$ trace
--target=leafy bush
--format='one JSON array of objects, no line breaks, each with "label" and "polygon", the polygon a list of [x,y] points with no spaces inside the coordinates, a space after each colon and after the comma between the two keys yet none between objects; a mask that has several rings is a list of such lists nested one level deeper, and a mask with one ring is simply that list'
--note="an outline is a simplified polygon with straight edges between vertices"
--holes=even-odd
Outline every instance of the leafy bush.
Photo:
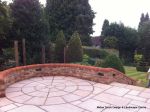
[{"label": "leafy bush", "polygon": [[136,55],[135,53],[134,58],[135,63],[138,63],[142,61],[143,59],[143,55],[137,54]]},{"label": "leafy bush", "polygon": [[100,59],[96,59],[95,64],[96,67],[101,67],[101,66],[103,62],[104,61]]},{"label": "leafy bush", "polygon": [[88,47],[83,47],[83,51],[85,55],[86,54],[92,58],[98,58],[103,59],[105,58],[110,54],[104,50],[96,48]]},{"label": "leafy bush", "polygon": [[90,57],[89,56],[85,54],[84,56],[83,54],[83,58],[82,63],[87,65],[91,65],[89,63]]},{"label": "leafy bush", "polygon": [[147,72],[149,68],[148,63],[143,61],[143,55],[135,54],[134,56],[134,60],[136,64],[136,70],[142,72]]},{"label": "leafy bush", "polygon": [[113,68],[119,70],[121,72],[125,73],[125,70],[121,61],[116,55],[109,55],[109,57],[108,55],[102,64],[102,67],[109,68]]},{"label": "leafy bush", "polygon": [[137,71],[146,72],[148,71],[149,67],[147,62],[139,62],[136,67]]},{"label": "leafy bush", "polygon": [[15,62],[14,59],[15,61],[14,53],[14,49],[12,48],[6,48],[8,49],[3,49],[3,55],[0,56],[0,70],[2,70],[10,68],[15,66]]},{"label": "leafy bush", "polygon": [[78,64],[85,65],[92,65],[88,62],[90,61],[90,57],[89,56],[85,54],[84,56],[83,54],[83,58],[82,62],[78,62]]},{"label": "leafy bush", "polygon": [[67,62],[81,62],[83,57],[83,52],[82,45],[79,34],[76,32],[72,35],[72,36],[69,42],[66,54],[67,56]]},{"label": "leafy bush", "polygon": [[118,46],[118,39],[115,37],[106,37],[104,40],[104,46],[107,48],[117,48]]},{"label": "leafy bush", "polygon": [[55,61],[55,57],[56,59],[55,54],[55,44],[51,42],[49,42],[46,46],[46,63],[54,63]]},{"label": "leafy bush", "polygon": [[94,66],[96,61],[96,59],[90,57],[89,60],[88,64],[89,62],[89,64]]},{"label": "leafy bush", "polygon": [[3,49],[3,55],[5,58],[6,59],[13,59],[13,61],[15,57],[14,56],[14,49],[12,48],[6,48],[8,49]]},{"label": "leafy bush", "polygon": [[147,72],[149,68],[148,66],[141,66],[137,65],[136,68],[137,71],[143,72]]},{"label": "leafy bush", "polygon": [[55,54],[56,62],[58,62],[63,63],[64,61],[64,48],[66,45],[65,37],[63,31],[60,31],[57,36],[55,50]]}]

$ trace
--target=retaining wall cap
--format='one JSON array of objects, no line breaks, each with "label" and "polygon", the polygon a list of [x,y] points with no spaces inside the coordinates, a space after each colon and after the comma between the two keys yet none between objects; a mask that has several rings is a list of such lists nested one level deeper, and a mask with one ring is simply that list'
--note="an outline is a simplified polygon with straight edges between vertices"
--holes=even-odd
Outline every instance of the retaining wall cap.
[{"label": "retaining wall cap", "polygon": [[11,73],[16,72],[22,70],[35,68],[39,68],[40,66],[40,68],[45,67],[71,67],[75,68],[73,67],[84,69],[93,70],[97,72],[101,72],[99,71],[104,72],[113,72],[114,71],[118,73],[119,74],[123,75],[128,78],[134,81],[134,80],[128,77],[122,73],[112,68],[102,68],[91,66],[87,66],[76,64],[65,64],[67,63],[64,64],[60,63],[62,64],[58,63],[52,63],[48,64],[37,64],[24,66],[20,66],[13,68],[8,69],[1,72],[0,73],[0,79],[5,79],[3,78]]}]

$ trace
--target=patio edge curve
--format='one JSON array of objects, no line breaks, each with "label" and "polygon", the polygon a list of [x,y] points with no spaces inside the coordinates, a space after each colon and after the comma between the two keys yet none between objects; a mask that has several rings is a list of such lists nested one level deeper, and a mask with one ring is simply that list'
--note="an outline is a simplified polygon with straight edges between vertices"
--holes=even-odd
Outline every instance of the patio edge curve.
[{"label": "patio edge curve", "polygon": [[136,85],[136,81],[128,77],[124,74],[112,68],[100,68],[91,66],[87,66],[76,64],[66,64],[54,63],[56,64],[50,63],[52,64],[37,64],[33,65],[21,66],[2,71],[1,73],[0,71],[0,97],[5,97],[5,89],[10,85],[19,81],[20,81],[34,77],[51,76],[69,76],[87,80],[105,84],[109,84],[113,82],[117,82],[126,84],[135,85]]}]

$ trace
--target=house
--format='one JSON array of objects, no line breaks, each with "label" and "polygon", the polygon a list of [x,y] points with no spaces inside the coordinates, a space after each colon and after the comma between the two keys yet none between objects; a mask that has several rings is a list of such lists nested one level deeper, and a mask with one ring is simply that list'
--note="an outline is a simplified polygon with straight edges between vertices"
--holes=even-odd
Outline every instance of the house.
[{"label": "house", "polygon": [[102,41],[101,36],[96,36],[91,38],[92,44],[92,46],[97,47],[101,48],[99,47],[101,47],[101,43]]}]

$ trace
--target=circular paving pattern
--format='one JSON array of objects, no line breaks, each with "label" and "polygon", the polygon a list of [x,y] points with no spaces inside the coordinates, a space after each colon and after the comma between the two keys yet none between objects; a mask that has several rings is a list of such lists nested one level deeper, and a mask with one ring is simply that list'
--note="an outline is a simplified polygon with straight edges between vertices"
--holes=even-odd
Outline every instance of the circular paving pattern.
[{"label": "circular paving pattern", "polygon": [[39,105],[55,105],[69,103],[85,98],[92,94],[93,90],[93,85],[88,81],[83,80],[74,78],[72,77],[60,77],[54,76],[56,77],[42,77],[34,78],[22,81],[21,81],[10,86],[6,89],[6,95],[8,99],[16,103],[30,104]]}]

